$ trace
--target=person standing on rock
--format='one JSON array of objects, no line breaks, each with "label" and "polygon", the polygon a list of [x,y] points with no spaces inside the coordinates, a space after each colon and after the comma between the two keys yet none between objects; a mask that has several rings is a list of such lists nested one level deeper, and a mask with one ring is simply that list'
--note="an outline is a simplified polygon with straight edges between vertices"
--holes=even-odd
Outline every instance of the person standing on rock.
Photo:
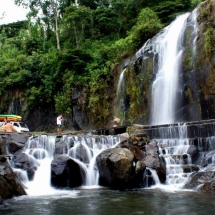
[{"label": "person standing on rock", "polygon": [[61,131],[62,124],[62,120],[63,118],[61,114],[57,117],[57,133],[60,133]]}]

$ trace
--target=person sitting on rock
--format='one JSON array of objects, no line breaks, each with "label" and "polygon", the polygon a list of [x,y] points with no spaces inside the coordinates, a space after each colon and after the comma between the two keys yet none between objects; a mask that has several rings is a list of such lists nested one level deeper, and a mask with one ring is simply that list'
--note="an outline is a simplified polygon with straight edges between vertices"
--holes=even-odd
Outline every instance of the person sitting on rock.
[{"label": "person sitting on rock", "polygon": [[114,116],[114,118],[112,122],[113,124],[113,128],[115,128],[119,126],[120,120],[117,116]]},{"label": "person sitting on rock", "polygon": [[8,119],[4,127],[6,133],[7,132],[18,132],[14,126],[10,123],[10,119],[9,121]]}]

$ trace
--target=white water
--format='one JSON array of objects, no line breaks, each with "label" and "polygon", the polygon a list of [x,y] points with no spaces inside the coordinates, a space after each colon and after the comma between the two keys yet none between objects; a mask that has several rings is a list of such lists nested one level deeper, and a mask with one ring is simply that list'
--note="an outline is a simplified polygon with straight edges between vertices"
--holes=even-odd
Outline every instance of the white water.
[{"label": "white water", "polygon": [[51,186],[50,182],[51,170],[51,161],[53,160],[53,156],[55,145],[55,137],[53,136],[49,136],[43,135],[41,136],[35,137],[31,137],[28,141],[26,145],[25,153],[29,155],[34,161],[35,159],[35,164],[39,165],[36,170],[35,173],[33,181],[28,181],[27,175],[26,172],[22,171],[22,176],[26,180],[22,180],[26,189],[27,194],[31,196],[43,195],[47,195],[57,192]]},{"label": "white water", "polygon": [[[173,127],[172,130],[175,133],[171,136],[176,136],[173,138],[161,139],[157,139],[158,145],[160,148],[160,156],[161,156],[165,159],[166,165],[166,185],[169,185],[164,189],[169,190],[167,189],[173,190],[173,188],[176,190],[182,188],[184,184],[188,179],[189,175],[193,172],[191,171],[188,173],[184,173],[183,167],[186,165],[190,165],[191,164],[191,160],[190,156],[187,152],[190,146],[189,141],[187,137],[187,128],[186,124],[180,125],[179,123],[178,126],[174,131]],[[156,184],[158,188],[160,186],[161,186],[163,190],[164,186],[160,184]],[[169,135],[169,131],[170,132],[168,127],[165,128]],[[161,133],[165,132],[164,128]],[[184,155],[185,157],[187,159],[184,159]],[[178,131],[176,131],[177,128]]]},{"label": "white water", "polygon": [[[99,186],[98,184],[98,180],[99,176],[96,165],[96,158],[99,153],[108,148],[113,147],[120,142],[120,137],[118,136],[99,136],[95,137],[91,136],[88,137],[74,136],[74,146],[68,151],[67,155],[71,157],[73,159],[77,161],[79,161],[79,165],[81,165],[86,171],[86,181],[84,185],[82,186],[85,186],[89,188]],[[81,159],[80,152],[82,156],[83,155],[84,155],[85,161],[81,160]]]},{"label": "white water", "polygon": [[[152,87],[152,95],[151,118],[151,124],[154,125],[171,124],[177,122],[177,112],[179,109],[181,90],[180,85],[180,73],[182,68],[183,44],[184,36],[188,21],[189,13],[180,16],[168,26],[157,36],[153,38],[144,45],[144,50],[149,50],[158,56],[158,67],[157,72],[153,69],[153,73],[157,74]],[[158,143],[160,155],[165,159],[167,169],[165,190],[176,190],[181,188],[188,179],[191,173],[184,173],[184,165],[191,165],[191,159],[187,152],[189,148],[189,141],[187,137],[187,128],[185,124],[184,125],[178,124],[178,130],[174,126],[164,127],[160,129],[161,138],[156,140]],[[195,57],[196,47],[197,28],[196,13],[196,9],[190,16],[189,26],[190,24],[193,29],[193,58]],[[156,186],[163,189],[165,187],[158,182],[157,182],[153,172],[152,173]],[[187,157],[186,164],[184,163],[183,156]]]},{"label": "white water", "polygon": [[121,123],[122,124],[123,124],[125,119],[125,99],[126,89],[126,85],[124,75],[125,77],[126,68],[124,68],[121,72],[118,82],[117,86],[117,90],[116,94],[114,114],[116,117],[117,115],[119,119],[120,117]]},{"label": "white water", "polygon": [[[28,141],[24,150],[26,154],[31,157],[33,161],[37,167],[33,180],[31,181],[28,180],[27,172],[23,170],[18,169],[14,169],[18,176],[20,180],[23,184],[26,191],[29,196],[37,196],[50,195],[57,194],[62,191],[56,189],[51,186],[51,163],[54,158],[55,142],[55,136],[49,136],[43,135],[36,137],[31,137]],[[85,172],[86,176],[85,184],[83,184],[83,187],[90,189],[99,187],[98,182],[99,174],[96,165],[96,158],[99,153],[108,148],[113,147],[120,142],[120,136],[91,136],[87,137],[77,136],[70,136],[64,135],[61,139],[67,143],[68,153],[63,153],[68,156],[69,156],[74,160],[82,167]],[[69,143],[72,140],[74,142],[74,146],[70,148]],[[83,152],[86,159],[82,160],[83,156],[82,158]],[[69,191],[64,191],[65,194]],[[81,149],[79,148],[81,145]]]},{"label": "white water", "polygon": [[152,88],[152,105],[151,109],[152,113],[152,124],[154,125],[167,124],[175,122],[175,108],[177,93],[179,89],[178,81],[179,77],[179,72],[181,68],[181,63],[183,51],[183,40],[184,32],[186,25],[186,21],[190,13],[185,14],[180,16],[173,22],[169,26],[164,29],[162,34],[159,35],[153,43],[153,52],[158,53],[158,71],[154,82]]},{"label": "white water", "polygon": [[117,94],[116,92],[117,96],[117,104],[119,99],[120,99],[120,95],[122,91],[124,94],[125,89],[125,87],[124,84],[125,86],[124,80],[125,82],[124,78],[124,74],[126,70],[126,68],[121,72],[117,86]]},{"label": "white water", "polygon": [[156,185],[159,185],[160,183],[159,177],[158,176],[156,170],[155,170],[151,168],[147,167],[146,170],[149,170]]}]

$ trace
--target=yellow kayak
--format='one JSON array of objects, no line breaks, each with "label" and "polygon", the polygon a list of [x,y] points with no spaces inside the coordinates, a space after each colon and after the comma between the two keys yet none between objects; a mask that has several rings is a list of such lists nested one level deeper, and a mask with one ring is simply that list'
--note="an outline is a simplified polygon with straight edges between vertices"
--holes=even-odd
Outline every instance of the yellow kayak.
[{"label": "yellow kayak", "polygon": [[21,121],[22,119],[22,117],[17,115],[13,115],[3,114],[4,115],[0,115],[0,121],[4,121],[6,119],[12,121]]}]

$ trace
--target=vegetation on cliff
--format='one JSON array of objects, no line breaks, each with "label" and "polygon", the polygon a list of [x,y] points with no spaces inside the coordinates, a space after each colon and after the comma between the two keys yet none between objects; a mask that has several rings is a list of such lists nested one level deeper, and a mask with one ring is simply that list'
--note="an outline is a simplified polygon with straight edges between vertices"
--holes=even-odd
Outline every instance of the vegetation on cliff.
[{"label": "vegetation on cliff", "polygon": [[[128,57],[133,55],[144,43],[174,19],[176,15],[192,10],[201,0],[174,0],[170,1],[160,0],[155,1],[135,0],[105,0],[91,1],[79,0],[77,6],[74,0],[15,0],[16,4],[28,6],[30,10],[28,20],[0,26],[0,74],[1,78],[0,91],[0,113],[8,113],[9,110],[23,116],[27,119],[31,112],[38,111],[43,112],[48,110],[54,113],[62,113],[73,117],[73,110],[74,106],[83,112],[89,123],[98,127],[106,124],[109,119],[116,87],[115,83],[118,77],[117,66]],[[16,108],[10,104],[18,102],[21,108]],[[135,107],[135,91],[133,97]]]}]

